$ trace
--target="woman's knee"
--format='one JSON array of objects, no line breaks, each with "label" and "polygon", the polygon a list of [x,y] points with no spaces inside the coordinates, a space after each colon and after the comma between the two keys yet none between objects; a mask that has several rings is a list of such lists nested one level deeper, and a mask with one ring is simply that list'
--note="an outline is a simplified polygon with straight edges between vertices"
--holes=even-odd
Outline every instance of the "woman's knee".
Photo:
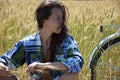
[{"label": "woman's knee", "polygon": [[63,73],[59,79],[60,80],[79,80],[79,78],[78,74],[74,73],[64,73],[64,75]]},{"label": "woman's knee", "polygon": [[11,74],[7,75],[9,76],[0,76],[0,80],[19,80],[15,75]]}]

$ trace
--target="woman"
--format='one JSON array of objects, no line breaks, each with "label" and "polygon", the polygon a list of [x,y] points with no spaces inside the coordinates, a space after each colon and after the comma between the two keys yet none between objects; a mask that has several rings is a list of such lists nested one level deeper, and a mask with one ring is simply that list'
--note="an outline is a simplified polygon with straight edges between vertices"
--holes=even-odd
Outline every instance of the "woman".
[{"label": "woman", "polygon": [[65,24],[66,20],[66,9],[64,5],[63,4],[56,1],[46,0],[45,2],[44,0],[36,10],[36,19],[38,24],[38,28],[39,32],[33,34],[26,37],[18,42],[14,47],[14,48],[3,55],[1,56],[0,60],[1,64],[0,67],[1,74],[3,71],[5,76],[6,75],[7,76],[9,72],[9,69],[13,69],[17,68],[21,66],[26,62],[28,66],[27,69],[27,71],[30,75],[31,79],[38,80],[78,80],[78,76],[77,75],[80,71],[82,67],[83,63],[83,59],[78,49],[77,43],[75,41],[71,35],[67,34],[68,30]]}]

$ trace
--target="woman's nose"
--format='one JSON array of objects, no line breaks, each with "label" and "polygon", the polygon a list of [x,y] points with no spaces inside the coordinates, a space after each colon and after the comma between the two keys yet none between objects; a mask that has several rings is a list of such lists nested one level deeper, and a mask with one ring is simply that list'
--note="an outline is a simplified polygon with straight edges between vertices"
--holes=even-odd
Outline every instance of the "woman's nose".
[{"label": "woman's nose", "polygon": [[60,18],[59,23],[62,24],[63,20],[61,19]]}]

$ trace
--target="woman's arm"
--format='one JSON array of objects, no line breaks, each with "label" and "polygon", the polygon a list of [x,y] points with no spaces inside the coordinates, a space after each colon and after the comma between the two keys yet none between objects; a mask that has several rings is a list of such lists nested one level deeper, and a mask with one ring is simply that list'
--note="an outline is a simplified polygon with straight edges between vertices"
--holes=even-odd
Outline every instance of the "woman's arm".
[{"label": "woman's arm", "polygon": [[73,38],[72,36],[68,35],[67,36],[65,40],[64,39],[62,46],[61,44],[61,48],[63,48],[62,53],[63,51],[63,57],[59,57],[59,54],[58,56],[58,60],[62,62],[62,63],[68,67],[67,73],[79,73],[83,65],[84,61],[80,52],[78,48],[78,44],[77,43]]},{"label": "woman's arm", "polygon": [[25,52],[23,44],[20,40],[18,43],[16,43],[14,47],[10,50],[1,56],[0,57],[0,62],[4,63],[5,65],[9,67],[9,69],[15,69],[20,66],[22,66],[25,62]]},{"label": "woman's arm", "polygon": [[59,62],[50,62],[44,63],[35,62],[31,63],[29,66],[28,64],[27,72],[34,72],[32,73],[37,72],[43,72],[45,70],[56,70],[67,71],[68,70],[67,65],[66,67],[63,63]]},{"label": "woman's arm", "polygon": [[[47,69],[56,70],[67,71],[68,70],[67,65],[66,67],[63,63],[59,62],[49,62],[45,63],[42,64],[44,64],[44,68]],[[38,63],[38,65],[34,67],[37,69],[40,69],[41,67],[41,63]]]}]

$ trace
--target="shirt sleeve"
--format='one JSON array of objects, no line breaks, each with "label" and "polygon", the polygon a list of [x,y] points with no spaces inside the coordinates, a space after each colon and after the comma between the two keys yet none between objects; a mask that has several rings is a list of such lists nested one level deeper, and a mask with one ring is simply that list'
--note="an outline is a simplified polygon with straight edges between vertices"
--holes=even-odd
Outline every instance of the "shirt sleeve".
[{"label": "shirt sleeve", "polygon": [[0,57],[0,62],[2,62],[3,63],[11,69],[16,69],[18,67],[22,66],[25,62],[25,52],[24,48],[23,43],[22,41],[18,41],[20,42],[16,43],[14,47],[12,47],[14,48],[10,50],[1,56]]},{"label": "shirt sleeve", "polygon": [[67,73],[68,72],[79,73],[82,67],[84,62],[81,54],[79,50],[78,51],[78,46],[76,42],[73,38],[74,37],[69,36],[71,37],[67,37],[69,38],[65,40],[63,44],[64,44],[64,49],[63,50],[64,56],[64,60],[63,58],[62,63],[68,67]]}]

